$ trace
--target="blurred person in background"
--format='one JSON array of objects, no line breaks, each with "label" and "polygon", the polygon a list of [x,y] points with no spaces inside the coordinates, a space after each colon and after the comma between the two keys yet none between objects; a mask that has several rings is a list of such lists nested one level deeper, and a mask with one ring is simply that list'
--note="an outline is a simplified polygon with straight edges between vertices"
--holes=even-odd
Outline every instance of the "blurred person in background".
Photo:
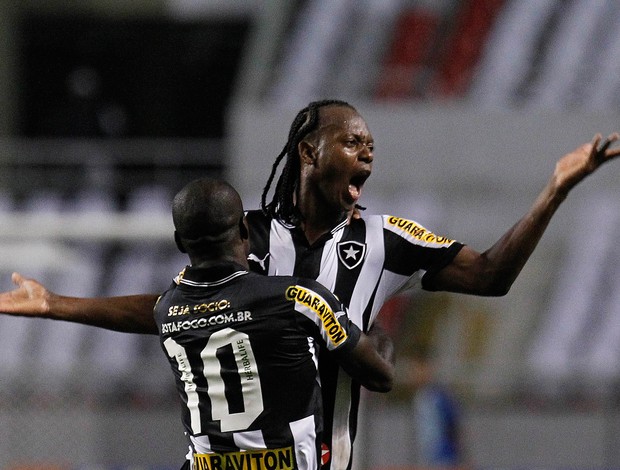
[{"label": "blurred person in background", "polygon": [[466,455],[464,447],[461,410],[461,406],[456,395],[447,385],[440,382],[436,372],[436,365],[431,353],[419,347],[414,353],[402,360],[406,365],[404,381],[409,390],[411,398],[411,424],[413,428],[415,446],[414,453],[414,459],[422,469],[465,470],[469,468],[466,464]]},{"label": "blurred person in background", "polygon": [[[507,293],[541,238],[557,209],[576,185],[606,162],[620,156],[620,149],[608,148],[619,136],[613,133],[604,144],[600,134],[561,158],[549,180],[528,211],[486,251],[481,252],[447,237],[436,235],[412,219],[382,215],[364,216],[358,203],[375,158],[374,140],[363,117],[348,103],[336,100],[326,100],[311,103],[297,114],[291,125],[287,142],[274,164],[263,193],[262,210],[249,211],[250,243],[249,265],[253,271],[270,275],[294,275],[315,279],[332,291],[349,310],[352,321],[379,343],[386,358],[394,349],[375,320],[383,303],[400,290],[416,286],[429,291],[444,291],[486,296],[501,296]],[[142,295],[96,298],[75,298],[50,292],[38,282],[15,273],[12,277],[17,289],[0,294],[0,311],[9,314],[65,320],[121,331],[158,334],[151,312],[158,295]],[[320,363],[324,407],[325,429],[323,447],[325,469],[343,470],[351,468],[352,444],[356,434],[359,386],[330,363]],[[285,161],[270,202],[267,197],[280,163]]]},{"label": "blurred person in background", "polygon": [[250,272],[247,259],[249,248],[249,232],[239,195],[228,183],[203,177],[189,183],[175,196],[172,207],[176,243],[181,252],[187,253],[190,263],[159,298],[153,311],[162,347],[169,361],[183,406],[183,423],[190,447],[186,468],[264,468],[317,470],[321,461],[322,405],[317,363],[319,354],[339,363],[344,369],[369,390],[385,392],[391,388],[394,367],[375,351],[371,340],[350,321],[342,304],[325,288],[315,281],[289,276],[265,276]]}]

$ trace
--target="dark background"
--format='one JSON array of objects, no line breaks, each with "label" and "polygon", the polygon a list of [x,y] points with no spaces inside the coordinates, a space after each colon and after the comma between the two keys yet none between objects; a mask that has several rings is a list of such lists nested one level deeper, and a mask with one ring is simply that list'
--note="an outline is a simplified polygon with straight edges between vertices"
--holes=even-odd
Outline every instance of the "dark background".
[{"label": "dark background", "polygon": [[228,19],[193,22],[176,22],[157,19],[108,19],[49,15],[43,16],[27,15],[20,22],[21,43],[19,48],[20,84],[19,108],[21,116],[18,133],[30,137],[84,136],[139,137],[222,137],[224,111],[232,89],[235,75],[248,28],[248,22],[240,19]]}]

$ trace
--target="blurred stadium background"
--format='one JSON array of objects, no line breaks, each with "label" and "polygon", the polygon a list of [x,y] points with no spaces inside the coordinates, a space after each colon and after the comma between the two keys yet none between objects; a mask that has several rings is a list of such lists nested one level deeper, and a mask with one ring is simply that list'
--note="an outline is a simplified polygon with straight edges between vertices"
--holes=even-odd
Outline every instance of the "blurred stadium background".
[{"label": "blurred stadium background", "polygon": [[[297,110],[316,98],[337,97],[353,103],[367,120],[377,143],[375,170],[362,198],[369,211],[412,217],[429,228],[484,250],[524,213],[548,179],[557,158],[595,135],[620,130],[620,2],[609,0],[0,0],[0,289],[9,290],[12,270],[40,279],[52,290],[81,297],[161,291],[186,262],[172,244],[169,199],[186,181],[199,175],[225,176],[239,188],[248,208],[257,207],[260,193]],[[469,462],[474,469],[620,469],[620,298],[620,252],[614,240],[620,226],[619,199],[620,168],[615,163],[593,176],[569,196],[512,291],[504,298],[492,299],[414,292],[388,303],[383,315],[399,349],[399,377],[407,377],[406,359],[416,347],[433,351],[438,380],[452,389],[462,406],[463,442]],[[156,339],[61,323],[0,316],[0,469],[166,470],[180,467],[185,451],[176,394]],[[412,429],[411,392],[404,380],[387,396],[364,394],[356,469],[414,468],[421,463]]]}]

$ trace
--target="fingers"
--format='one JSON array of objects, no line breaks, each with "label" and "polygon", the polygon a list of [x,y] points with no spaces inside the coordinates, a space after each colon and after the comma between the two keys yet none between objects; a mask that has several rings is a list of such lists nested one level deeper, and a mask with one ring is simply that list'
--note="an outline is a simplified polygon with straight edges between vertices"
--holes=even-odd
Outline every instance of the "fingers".
[{"label": "fingers", "polygon": [[18,286],[22,286],[20,285],[24,282],[24,278],[19,273],[15,272],[13,272],[11,276],[11,279],[14,284]]},{"label": "fingers", "polygon": [[594,147],[593,147],[596,151],[594,157],[596,161],[600,163],[604,161],[609,157],[617,155],[617,150],[610,154],[607,152],[609,148],[613,143],[617,141],[620,136],[618,133],[612,133],[604,140],[600,146],[599,146],[602,136],[599,134],[596,135],[593,141]]},{"label": "fingers", "polygon": [[602,144],[600,147],[594,147],[598,149],[596,149],[595,158],[598,161],[603,161],[605,158],[605,153],[607,149],[608,149],[612,142],[608,137]]},{"label": "fingers", "polygon": [[604,150],[606,151],[609,146],[615,142],[620,138],[620,134],[618,133],[611,133],[606,140],[609,144]]}]

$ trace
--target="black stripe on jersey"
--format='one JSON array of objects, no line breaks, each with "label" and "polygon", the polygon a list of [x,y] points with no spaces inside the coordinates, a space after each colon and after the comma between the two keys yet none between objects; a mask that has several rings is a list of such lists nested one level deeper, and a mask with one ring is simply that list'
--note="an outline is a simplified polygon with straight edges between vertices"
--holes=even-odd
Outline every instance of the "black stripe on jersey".
[{"label": "black stripe on jersey", "polygon": [[213,433],[208,433],[210,446],[213,451],[220,453],[231,452],[240,450],[236,445],[232,436],[232,432],[222,433],[217,431]]},{"label": "black stripe on jersey", "polygon": [[241,413],[245,411],[242,389],[241,376],[238,371],[232,344],[228,344],[219,348],[216,352],[216,357],[220,364],[220,374],[223,381],[226,384],[224,392],[228,406],[228,411],[230,414]]},{"label": "black stripe on jersey", "polygon": [[[293,275],[306,278],[315,279],[319,276],[321,265],[321,261],[323,250],[325,245],[323,236],[310,247],[305,236],[300,229],[296,228],[290,232],[293,238],[295,251],[295,263]],[[331,237],[331,233],[325,237],[327,238]]]},{"label": "black stripe on jersey", "polygon": [[258,273],[267,274],[269,270],[269,246],[271,223],[271,219],[265,217],[261,211],[255,210],[246,212],[247,221],[250,228],[250,253],[253,257],[248,258],[251,270]]},{"label": "black stripe on jersey", "polygon": [[[357,432],[358,414],[360,401],[361,389],[361,385],[357,382],[354,379],[351,384],[351,394],[352,398],[351,405],[351,411],[349,415],[349,427],[351,435],[351,442],[354,442],[356,437]],[[352,458],[350,458],[348,463],[347,470],[350,470],[352,465]]]},{"label": "black stripe on jersey", "polygon": [[[351,300],[352,295],[363,265],[363,261],[354,268],[350,269],[339,262],[338,267],[338,271],[334,288],[334,292],[340,301],[345,305],[349,305]],[[364,220],[357,219],[352,221],[345,229],[339,244],[353,241],[364,245],[366,240],[366,226]]]},{"label": "black stripe on jersey", "polygon": [[263,426],[263,437],[266,448],[277,448],[286,447],[288,442],[293,442],[293,436],[290,430],[279,429],[277,433],[266,425],[267,426]]},{"label": "black stripe on jersey", "polygon": [[363,323],[361,328],[364,332],[368,332],[371,314],[373,307],[375,303],[376,293],[379,283],[376,283],[372,295],[369,300],[363,313],[362,318]]},{"label": "black stripe on jersey", "polygon": [[337,362],[327,354],[320,353],[318,363],[319,373],[321,380],[321,390],[323,394],[323,436],[322,441],[326,443],[331,451],[331,446],[333,430],[333,422],[335,403],[335,393],[338,375],[341,371]]}]

